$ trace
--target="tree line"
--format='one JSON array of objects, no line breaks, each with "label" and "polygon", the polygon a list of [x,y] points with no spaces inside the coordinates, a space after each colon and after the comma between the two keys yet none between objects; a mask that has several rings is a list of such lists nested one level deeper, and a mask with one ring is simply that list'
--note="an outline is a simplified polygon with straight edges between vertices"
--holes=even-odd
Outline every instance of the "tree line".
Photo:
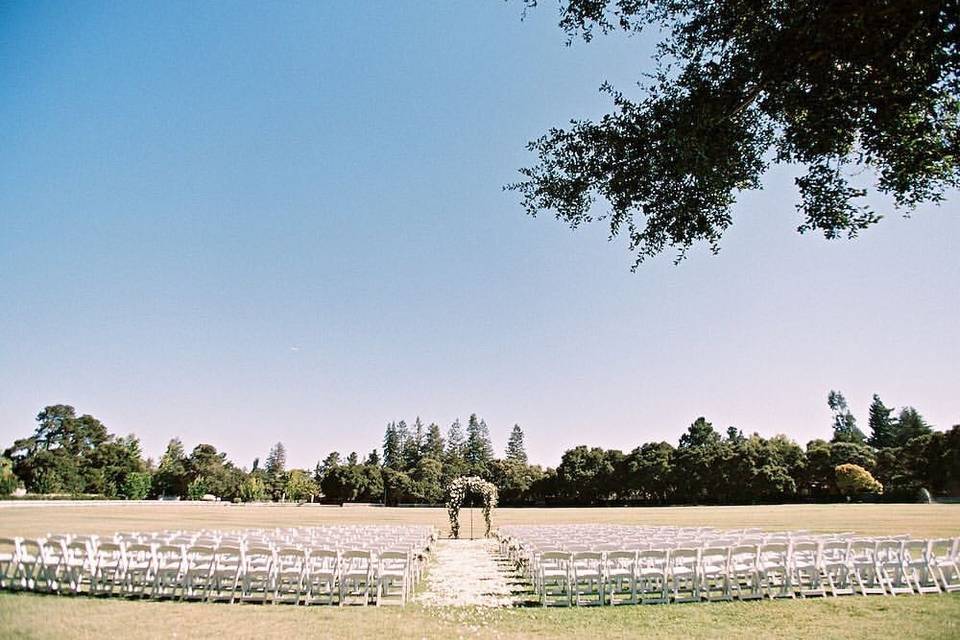
[{"label": "tree line", "polygon": [[477,475],[496,484],[502,505],[598,505],[737,504],[839,500],[852,494],[872,494],[891,501],[915,500],[923,492],[941,496],[960,494],[960,425],[938,432],[911,406],[895,411],[874,395],[864,433],[840,392],[831,391],[827,400],[832,412],[832,438],[811,440],[804,448],[783,434],[767,438],[731,427],[721,432],[703,417],[697,418],[675,444],[664,441],[644,443],[628,452],[580,445],[566,451],[555,468],[529,464],[521,426],[513,425],[503,456],[496,456],[486,422],[473,413],[464,425],[457,419],[445,431],[436,423],[398,421],[387,424],[381,446],[362,459],[357,453],[330,452],[311,469],[287,469],[285,445],[276,442],[262,463],[256,458],[248,468],[236,465],[211,444],[199,443],[188,453],[181,440],[172,438],[158,462],[144,458],[137,437],[112,435],[100,421],[67,405],[49,405],[38,414],[34,434],[14,442],[0,457],[0,494],[6,495],[20,485],[30,494],[94,495],[132,499],[175,497],[183,499],[218,499],[242,502],[275,501],[373,502],[390,504],[443,502],[446,486],[458,476]]}]

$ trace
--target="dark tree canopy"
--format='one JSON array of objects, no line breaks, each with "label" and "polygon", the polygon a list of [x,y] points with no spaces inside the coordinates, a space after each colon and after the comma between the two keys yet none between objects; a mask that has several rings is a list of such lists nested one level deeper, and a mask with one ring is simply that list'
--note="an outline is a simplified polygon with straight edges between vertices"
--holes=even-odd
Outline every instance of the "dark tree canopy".
[{"label": "dark tree canopy", "polygon": [[[573,228],[598,220],[607,220],[612,238],[625,233],[638,263],[673,247],[681,259],[692,245],[705,242],[716,252],[722,235],[732,222],[731,208],[739,192],[761,187],[761,177],[771,163],[787,163],[805,168],[796,181],[799,192],[800,232],[821,231],[827,238],[852,237],[882,217],[865,203],[867,176],[873,176],[873,189],[890,197],[895,208],[908,212],[921,203],[942,201],[947,190],[960,185],[960,22],[956,0],[761,1],[731,0],[561,0],[561,26],[571,38],[590,40],[596,33],[661,29],[664,35],[641,99],[633,99],[605,84],[602,89],[612,96],[613,111],[596,122],[578,119],[565,129],[554,128],[528,146],[538,157],[538,164],[521,170],[524,180],[507,187],[519,191],[531,216],[547,209]],[[598,198],[607,203],[605,212],[594,205]]]}]

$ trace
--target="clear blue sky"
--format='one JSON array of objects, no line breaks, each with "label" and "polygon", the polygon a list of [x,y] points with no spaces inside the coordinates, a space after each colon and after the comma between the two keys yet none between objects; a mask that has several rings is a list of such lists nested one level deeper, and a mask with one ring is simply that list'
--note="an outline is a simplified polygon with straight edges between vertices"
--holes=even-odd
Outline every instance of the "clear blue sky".
[{"label": "clear blue sky", "polygon": [[768,175],[765,191],[742,195],[719,257],[699,249],[678,267],[668,255],[630,273],[631,256],[600,227],[573,232],[550,218],[526,218],[515,194],[500,191],[531,158],[524,142],[573,117],[596,117],[610,106],[596,88],[606,79],[626,89],[647,67],[650,41],[618,37],[565,47],[551,1],[521,22],[519,2],[371,3],[0,3],[0,444],[31,433],[35,414],[46,404],[68,403],[103,420],[112,431],[139,434],[146,454],[157,457],[170,437],[215,444],[244,466],[282,439],[292,465],[311,466],[330,450],[366,452],[379,444],[386,421],[417,416],[446,425],[475,411],[486,418],[499,451],[515,421],[525,428],[532,460],[555,465],[564,449],[580,443],[629,449],[646,440],[674,440],[698,416],[763,434],[787,433],[801,442],[829,435],[828,389],[842,389],[863,423],[872,392],[896,407],[912,403],[940,429],[960,422],[960,215],[960,198],[903,219],[895,214],[853,243],[798,235],[792,174],[784,168]]}]

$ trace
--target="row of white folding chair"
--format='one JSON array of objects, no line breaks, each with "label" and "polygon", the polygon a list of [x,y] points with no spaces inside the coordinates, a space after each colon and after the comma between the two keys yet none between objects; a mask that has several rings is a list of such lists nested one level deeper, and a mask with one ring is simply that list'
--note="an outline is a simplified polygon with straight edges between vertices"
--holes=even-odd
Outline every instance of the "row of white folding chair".
[{"label": "row of white folding chair", "polygon": [[375,588],[378,603],[394,594],[405,603],[416,579],[410,550],[351,550],[341,555],[337,550],[312,550],[300,547],[285,548],[230,546],[183,546],[159,544],[101,542],[94,547],[86,541],[0,539],[0,587],[52,591],[68,590],[74,593],[112,594],[117,590],[127,595],[214,600],[256,600],[293,601],[319,602],[325,585],[327,601],[332,604],[335,584],[342,603],[359,587],[368,598],[371,588]]},{"label": "row of white folding chair", "polygon": [[[629,590],[630,602],[636,602],[638,576],[659,577],[661,594],[649,601],[666,601],[668,579],[672,586],[672,600],[677,601],[762,597],[794,597],[795,592],[805,596],[818,595],[927,593],[960,589],[957,550],[960,539],[933,541],[894,539],[890,540],[835,541],[824,544],[811,541],[792,544],[779,543],[701,548],[595,552],[546,551],[538,555],[533,573],[534,588],[545,602],[549,584],[567,584],[569,601],[580,603],[584,587],[603,604],[605,587],[611,584],[611,602],[618,591]],[[589,580],[584,584],[584,562],[590,567]]]}]

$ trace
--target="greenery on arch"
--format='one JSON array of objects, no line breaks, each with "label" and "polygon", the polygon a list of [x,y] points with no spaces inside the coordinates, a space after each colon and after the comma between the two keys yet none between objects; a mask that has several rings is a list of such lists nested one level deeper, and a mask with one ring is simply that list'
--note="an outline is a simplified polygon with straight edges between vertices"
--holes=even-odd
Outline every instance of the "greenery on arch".
[{"label": "greenery on arch", "polygon": [[451,534],[453,538],[459,538],[459,514],[464,501],[468,496],[473,495],[481,497],[485,526],[485,536],[489,536],[491,531],[491,517],[493,508],[497,506],[498,493],[495,485],[477,476],[461,476],[452,481],[448,487],[446,505],[450,522]]}]

